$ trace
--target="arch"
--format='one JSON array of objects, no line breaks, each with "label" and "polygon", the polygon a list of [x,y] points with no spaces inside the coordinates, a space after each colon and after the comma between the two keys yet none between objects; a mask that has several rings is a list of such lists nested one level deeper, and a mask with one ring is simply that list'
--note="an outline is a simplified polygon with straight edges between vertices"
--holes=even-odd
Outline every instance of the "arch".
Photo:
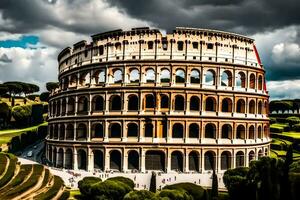
[{"label": "arch", "polygon": [[195,84],[200,83],[200,74],[199,70],[195,69],[194,68],[191,72],[190,77],[190,82],[193,83],[197,83]]},{"label": "arch", "polygon": [[60,129],[59,138],[60,140],[64,140],[65,138],[65,125],[64,124],[60,124]]},{"label": "arch", "polygon": [[223,151],[221,155],[221,170],[226,170],[231,168],[231,153],[228,151]]},{"label": "arch", "polygon": [[77,85],[77,80],[78,82],[77,77],[76,75],[72,75],[69,83],[70,87],[76,87]]},{"label": "arch", "polygon": [[189,125],[189,138],[199,138],[199,125],[195,123],[193,123]]},{"label": "arch", "polygon": [[255,75],[253,73],[250,75],[250,79],[249,86],[251,89],[255,89],[255,84],[256,86],[255,82],[256,80],[255,79]]},{"label": "arch", "polygon": [[53,158],[52,163],[55,168],[57,165],[57,150],[55,146],[53,149]]},{"label": "arch", "polygon": [[181,152],[179,151],[173,151],[171,154],[171,170],[173,170],[183,172],[183,156]]},{"label": "arch", "polygon": [[263,79],[261,75],[259,75],[258,78],[258,90],[262,90],[263,88]]},{"label": "arch", "polygon": [[268,156],[268,148],[265,148],[265,151],[264,156]]},{"label": "arch", "polygon": [[113,111],[120,111],[122,108],[122,101],[120,96],[118,95],[113,95],[112,97],[111,95],[110,102],[110,110]]},{"label": "arch", "polygon": [[65,168],[68,169],[73,169],[73,153],[72,149],[68,148],[65,153]]},{"label": "arch", "polygon": [[245,139],[245,127],[242,125],[238,125],[236,135],[236,139]]},{"label": "arch", "polygon": [[74,114],[75,112],[75,99],[71,97],[69,97],[68,100],[67,110],[68,114]]},{"label": "arch", "polygon": [[84,96],[83,96],[79,98],[78,101],[78,111],[81,112],[88,112],[88,98]]},{"label": "arch", "polygon": [[74,128],[72,124],[68,124],[66,130],[66,139],[69,140],[74,140]]},{"label": "arch", "polygon": [[207,125],[206,123],[205,130],[205,138],[211,138],[215,139],[216,137],[216,126],[212,123],[208,123]]},{"label": "arch", "polygon": [[87,170],[87,155],[85,150],[81,149],[77,151],[77,157],[78,169]]},{"label": "arch", "polygon": [[176,111],[183,111],[185,107],[185,104],[184,97],[180,95],[176,95],[178,96],[175,96],[175,106],[174,106]]},{"label": "arch", "polygon": [[233,87],[232,86],[232,74],[229,70],[225,70],[222,74],[221,79],[221,86]]},{"label": "arch", "polygon": [[215,71],[211,69],[210,68],[207,72],[206,70],[205,80],[205,84],[208,85],[215,85],[215,80],[216,82],[215,78],[216,80],[215,75]]},{"label": "arch", "polygon": [[139,70],[135,69],[132,69],[130,72],[130,78],[129,76],[130,83],[136,83],[140,82],[140,75]]},{"label": "arch", "polygon": [[255,129],[253,125],[252,124],[249,128],[249,139],[255,139]]},{"label": "arch", "polygon": [[114,124],[111,124],[110,128],[110,132],[109,137],[112,138],[121,138],[122,133],[121,126],[121,125],[117,123],[112,123]]},{"label": "arch", "polygon": [[150,109],[148,108],[153,109],[155,108],[155,99],[153,94],[147,94],[145,98],[146,98],[145,103],[146,107],[145,105],[145,108]]},{"label": "arch", "polygon": [[170,71],[167,69],[162,69],[161,73],[160,74],[160,82],[163,83],[169,83],[170,81]]},{"label": "arch", "polygon": [[105,71],[103,70],[98,70],[100,71],[96,71],[94,74],[95,83],[97,84],[101,83],[105,83],[106,78]]},{"label": "arch", "polygon": [[151,123],[146,123],[145,126],[145,137],[153,137],[154,133],[153,135],[153,124]]},{"label": "arch", "polygon": [[215,153],[212,151],[207,151],[206,153],[205,151],[204,158],[204,169],[207,170],[212,170],[216,168],[215,164],[216,162]]},{"label": "arch", "polygon": [[87,139],[87,126],[85,124],[81,123],[78,125],[76,139],[80,140],[84,139],[83,140]]},{"label": "arch", "polygon": [[222,129],[221,138],[226,139],[232,139],[232,126],[229,124],[224,124],[222,127]]},{"label": "arch", "polygon": [[245,101],[243,99],[239,99],[237,102],[236,112],[239,113],[245,113]]},{"label": "arch", "polygon": [[127,126],[127,132],[128,130],[127,134],[127,137],[138,137],[138,125],[135,123],[129,123]]},{"label": "arch", "polygon": [[149,150],[146,152],[145,161],[146,170],[156,170],[165,171],[165,153],[163,151],[155,150]]},{"label": "arch", "polygon": [[251,161],[255,159],[255,155],[254,151],[251,150],[248,155],[249,155],[249,165]]},{"label": "arch", "polygon": [[245,161],[244,156],[244,152],[240,151],[239,150],[236,154],[236,167],[244,167],[245,164],[244,159]]},{"label": "arch", "polygon": [[128,98],[128,110],[131,111],[135,111],[139,110],[139,99],[137,95],[130,95]]},{"label": "arch", "polygon": [[237,74],[236,81],[236,87],[243,88],[247,87],[246,86],[246,76],[244,72],[240,72]]},{"label": "arch", "polygon": [[262,156],[264,155],[263,152],[261,148],[258,152],[258,158],[264,157]]},{"label": "arch", "polygon": [[51,153],[53,153],[52,146],[48,145],[48,161],[51,162],[52,162],[52,158],[53,154]]},{"label": "arch", "polygon": [[184,133],[184,129],[182,124],[178,123],[176,123],[173,125],[172,132],[172,138],[183,138]]},{"label": "arch", "polygon": [[56,115],[59,116],[61,115],[61,104],[60,100],[58,100],[57,105],[56,109],[57,107]]},{"label": "arch", "polygon": [[92,129],[92,138],[103,138],[104,136],[104,132],[103,125],[99,123],[95,123],[97,124],[93,124]]},{"label": "arch", "polygon": [[104,109],[104,100],[102,96],[95,96],[92,101],[93,106],[92,104],[93,111],[103,111]]},{"label": "arch", "polygon": [[207,97],[205,101],[205,111],[216,111],[216,101],[214,97]]},{"label": "arch", "polygon": [[146,71],[145,80],[146,78],[146,83],[154,83],[155,81],[155,71],[154,70],[150,68],[151,69],[147,69]]},{"label": "arch", "polygon": [[258,114],[262,114],[263,106],[263,105],[262,101],[259,101],[258,104]]},{"label": "arch", "polygon": [[90,74],[87,72],[83,72],[80,76],[80,85],[83,86],[90,84]]},{"label": "arch", "polygon": [[94,157],[94,167],[95,169],[99,169],[103,171],[104,169],[104,155],[102,151],[100,150],[95,150],[93,151]]},{"label": "arch", "polygon": [[189,171],[195,171],[199,172],[199,153],[195,151],[191,151],[188,156],[189,160]]},{"label": "arch", "polygon": [[118,69],[114,71],[113,76],[113,83],[122,83],[123,81],[123,73],[121,69]]},{"label": "arch", "polygon": [[53,139],[53,134],[54,130],[53,125],[49,125],[49,138],[52,139]]},{"label": "arch", "polygon": [[222,112],[232,112],[232,100],[229,98],[224,98],[222,101]]},{"label": "arch", "polygon": [[62,115],[65,115],[66,114],[66,110],[67,104],[66,99],[63,99],[62,102]]},{"label": "arch", "polygon": [[58,168],[62,168],[64,165],[63,161],[64,163],[64,153],[62,148],[59,148],[58,153],[57,166]]},{"label": "arch", "polygon": [[167,95],[163,94],[161,94],[160,105],[161,109],[162,108],[168,109],[169,107],[169,97]]},{"label": "arch", "polygon": [[58,124],[55,124],[54,127],[54,137],[52,138],[57,139],[58,139],[58,135],[59,129],[58,128]]},{"label": "arch", "polygon": [[262,134],[262,130],[261,126],[258,126],[258,132],[257,130],[258,136],[256,136],[260,139],[264,138],[263,137]]},{"label": "arch", "polygon": [[175,73],[175,78],[176,76],[175,81],[177,83],[185,83],[185,71],[181,69],[177,69]]},{"label": "arch", "polygon": [[120,42],[116,42],[115,45],[116,52],[117,51],[121,51],[121,43]]},{"label": "arch", "polygon": [[135,170],[139,170],[139,155],[137,151],[133,150],[132,150],[128,152],[128,169]]},{"label": "arch", "polygon": [[200,109],[200,99],[196,96],[192,96],[190,99],[190,110],[193,111],[199,111]]},{"label": "arch", "polygon": [[116,150],[112,150],[111,152],[110,150],[110,169],[113,170],[121,171],[121,157],[122,159],[120,151]]},{"label": "arch", "polygon": [[269,131],[268,126],[264,126],[264,136],[266,139],[269,135]]},{"label": "arch", "polygon": [[253,100],[252,99],[249,103],[249,113],[251,114],[255,114],[255,101]]}]

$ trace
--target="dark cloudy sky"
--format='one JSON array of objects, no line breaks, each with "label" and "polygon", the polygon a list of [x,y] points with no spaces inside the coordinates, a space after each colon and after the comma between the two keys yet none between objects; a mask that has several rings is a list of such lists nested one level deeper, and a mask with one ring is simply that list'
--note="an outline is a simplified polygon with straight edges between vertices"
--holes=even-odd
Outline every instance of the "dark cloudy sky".
[{"label": "dark cloudy sky", "polygon": [[272,99],[285,98],[300,98],[300,5],[300,0],[143,0],[19,0],[0,0],[0,82],[11,80],[18,80],[36,83],[41,86],[47,81],[57,81],[57,65],[56,58],[59,51],[65,47],[83,39],[89,39],[90,35],[97,33],[120,28],[127,30],[133,27],[149,26],[167,32],[172,30],[177,26],[184,26],[217,29],[239,33],[254,38],[263,62],[267,71],[268,88]]}]

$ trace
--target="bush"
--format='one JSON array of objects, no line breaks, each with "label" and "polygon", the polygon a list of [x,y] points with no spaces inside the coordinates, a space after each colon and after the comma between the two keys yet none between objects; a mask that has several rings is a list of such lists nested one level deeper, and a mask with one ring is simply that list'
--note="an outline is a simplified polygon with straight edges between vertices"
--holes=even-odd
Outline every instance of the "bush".
[{"label": "bush", "polygon": [[32,122],[34,124],[39,124],[43,122],[43,113],[44,107],[43,109],[43,104],[33,104],[32,107],[32,114],[31,112]]},{"label": "bush", "polygon": [[277,133],[281,133],[285,130],[284,129],[283,127],[277,127],[271,126],[270,128],[270,132]]},{"label": "bush", "polygon": [[273,124],[277,122],[276,118],[272,117],[268,118],[270,119],[270,124]]},{"label": "bush", "polygon": [[21,126],[28,125],[28,124],[30,120],[32,109],[31,105],[25,105],[21,106],[14,106],[12,109],[12,115],[16,121],[17,125]]},{"label": "bush", "polygon": [[119,176],[115,177],[109,178],[106,180],[117,181],[121,182],[127,185],[131,188],[134,189],[135,184],[134,183],[131,179],[124,177]]},{"label": "bush", "polygon": [[156,197],[154,193],[147,190],[138,190],[136,191],[132,191],[126,194],[124,198],[124,200],[142,200],[140,199],[147,200],[158,200],[158,198]]},{"label": "bush", "polygon": [[40,100],[46,102],[48,102],[50,93],[48,92],[44,92],[40,94]]},{"label": "bush", "polygon": [[185,190],[173,189],[164,189],[160,192],[159,193],[159,197],[161,197],[165,200],[193,200],[193,197],[186,192]]},{"label": "bush", "polygon": [[37,131],[37,135],[39,139],[43,139],[46,138],[47,134],[48,126],[46,125],[42,125],[44,126],[39,126]]},{"label": "bush", "polygon": [[39,95],[33,94],[31,95],[27,95],[27,98],[30,100],[34,101],[36,98],[37,97],[39,97]]},{"label": "bush", "polygon": [[295,131],[300,132],[300,124],[295,124],[293,128]]},{"label": "bush", "polygon": [[300,197],[300,189],[299,191],[300,185],[300,173],[290,172],[289,175],[290,184],[291,188],[290,189],[292,200],[298,200]]},{"label": "bush", "polygon": [[300,118],[299,118],[295,116],[291,116],[291,117],[286,118],[286,122],[288,122],[291,129],[295,124],[299,124],[300,122]]},{"label": "bush", "polygon": [[88,197],[91,196],[91,189],[92,185],[97,183],[101,182],[101,179],[96,177],[86,177],[84,178],[78,182],[78,187],[80,191],[80,193],[84,196]]},{"label": "bush", "polygon": [[191,183],[177,183],[179,184],[168,185],[163,188],[163,189],[167,189],[184,190],[195,199],[200,199],[198,200],[206,199],[206,190],[201,187],[201,186]]}]

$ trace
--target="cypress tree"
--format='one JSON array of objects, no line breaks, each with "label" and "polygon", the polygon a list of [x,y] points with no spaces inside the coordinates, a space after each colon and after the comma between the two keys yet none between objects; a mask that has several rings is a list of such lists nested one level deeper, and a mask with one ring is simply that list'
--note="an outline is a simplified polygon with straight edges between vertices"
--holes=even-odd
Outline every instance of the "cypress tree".
[{"label": "cypress tree", "polygon": [[218,198],[218,178],[215,172],[215,169],[213,169],[212,182],[211,198],[213,200],[217,200]]},{"label": "cypress tree", "polygon": [[285,161],[282,170],[282,174],[280,186],[281,191],[280,194],[280,199],[283,200],[287,199],[291,199],[290,183],[289,178],[289,170],[290,166],[293,162],[293,145],[290,145],[288,148],[285,158]]},{"label": "cypress tree", "polygon": [[150,186],[149,191],[150,191],[154,193],[156,193],[156,173],[154,172],[152,172],[152,174],[150,182]]}]

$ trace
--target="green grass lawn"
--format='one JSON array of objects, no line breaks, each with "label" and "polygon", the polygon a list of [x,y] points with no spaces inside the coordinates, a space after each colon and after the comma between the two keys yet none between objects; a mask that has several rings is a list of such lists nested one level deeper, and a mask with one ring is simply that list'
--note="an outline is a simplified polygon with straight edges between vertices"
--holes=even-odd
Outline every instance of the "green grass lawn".
[{"label": "green grass lawn", "polygon": [[75,197],[80,195],[80,191],[78,190],[70,190],[70,195],[69,200],[73,200],[78,199]]},{"label": "green grass lawn", "polygon": [[47,125],[48,122],[44,122],[44,123],[34,126],[21,129],[13,129],[1,130],[0,133],[0,145],[8,143],[11,139],[12,137],[20,135],[25,132],[29,131],[33,131],[37,129],[40,126]]}]

